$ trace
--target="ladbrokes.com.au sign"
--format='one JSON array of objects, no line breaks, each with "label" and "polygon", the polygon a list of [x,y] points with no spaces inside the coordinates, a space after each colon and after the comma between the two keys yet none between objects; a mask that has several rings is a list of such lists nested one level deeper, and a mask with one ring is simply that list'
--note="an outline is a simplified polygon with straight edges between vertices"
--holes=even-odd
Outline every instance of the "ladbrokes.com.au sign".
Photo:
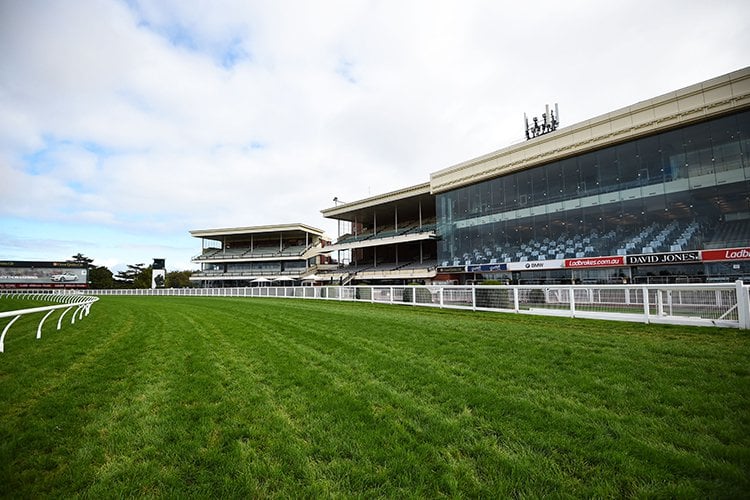
[{"label": "ladbrokes.com.au sign", "polygon": [[624,262],[624,256],[607,256],[605,257],[593,257],[587,258],[565,259],[565,268],[582,268],[623,266]]}]

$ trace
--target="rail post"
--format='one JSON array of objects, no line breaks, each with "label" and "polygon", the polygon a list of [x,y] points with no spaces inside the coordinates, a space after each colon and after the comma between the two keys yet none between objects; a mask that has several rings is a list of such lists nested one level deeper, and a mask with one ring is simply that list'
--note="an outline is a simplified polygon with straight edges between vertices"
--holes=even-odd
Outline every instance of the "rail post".
[{"label": "rail post", "polygon": [[739,329],[750,329],[750,293],[749,295],[750,287],[745,286],[742,280],[738,280],[735,282],[738,311]]}]

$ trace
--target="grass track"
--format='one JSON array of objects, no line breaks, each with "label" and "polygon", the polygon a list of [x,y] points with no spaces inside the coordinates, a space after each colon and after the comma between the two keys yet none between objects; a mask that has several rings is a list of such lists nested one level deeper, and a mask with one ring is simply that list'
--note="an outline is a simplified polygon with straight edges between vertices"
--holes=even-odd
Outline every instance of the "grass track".
[{"label": "grass track", "polygon": [[49,320],[40,341],[34,340],[35,322],[24,318],[12,326],[0,364],[0,495],[5,496],[351,496],[593,496],[742,497],[750,490],[750,335],[723,329],[660,326],[320,301],[230,298],[104,297],[92,307],[90,316],[57,332]]}]

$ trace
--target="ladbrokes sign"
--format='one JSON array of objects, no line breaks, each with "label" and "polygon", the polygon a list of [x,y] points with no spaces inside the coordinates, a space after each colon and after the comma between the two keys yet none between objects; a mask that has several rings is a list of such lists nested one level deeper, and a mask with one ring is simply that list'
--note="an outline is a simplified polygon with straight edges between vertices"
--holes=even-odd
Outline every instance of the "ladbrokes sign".
[{"label": "ladbrokes sign", "polygon": [[737,248],[714,250],[702,250],[702,259],[705,261],[717,261],[740,260],[750,260],[750,247],[743,248]]},{"label": "ladbrokes sign", "polygon": [[701,256],[699,251],[688,251],[690,252],[662,253],[631,255],[626,256],[626,264],[633,266],[641,265],[664,264],[689,263],[701,261]]},{"label": "ladbrokes sign", "polygon": [[622,266],[624,263],[624,256],[607,256],[605,257],[593,257],[587,258],[565,259],[565,268],[579,268],[602,267],[609,267]]}]

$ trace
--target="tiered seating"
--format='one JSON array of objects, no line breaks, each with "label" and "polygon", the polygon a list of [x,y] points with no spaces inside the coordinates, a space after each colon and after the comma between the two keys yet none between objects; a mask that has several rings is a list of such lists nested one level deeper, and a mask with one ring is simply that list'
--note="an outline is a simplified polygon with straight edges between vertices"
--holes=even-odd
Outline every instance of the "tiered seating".
[{"label": "tiered seating", "polygon": [[706,244],[706,248],[721,248],[742,247],[750,245],[750,219],[726,222],[719,224],[709,243]]},{"label": "tiered seating", "polygon": [[693,221],[685,227],[670,244],[670,251],[680,251],[691,248],[691,244],[699,232],[700,225],[697,221]]},{"label": "tiered seating", "polygon": [[432,259],[430,260],[425,260],[422,262],[413,262],[406,264],[402,264],[393,270],[400,270],[423,269],[434,269],[437,265],[437,260]]},{"label": "tiered seating", "polygon": [[207,249],[204,249],[201,255],[194,258],[197,260],[211,259],[219,253],[221,252],[221,249],[211,248]]},{"label": "tiered seating", "polygon": [[412,221],[401,224],[396,228],[392,225],[387,225],[379,226],[376,234],[369,228],[364,229],[362,233],[356,235],[350,234],[344,235],[338,238],[337,244],[353,243],[370,239],[375,239],[392,237],[425,232],[435,231],[436,227],[436,218],[434,217],[425,220],[421,226],[418,221]]},{"label": "tiered seating", "polygon": [[302,245],[295,245],[293,246],[289,246],[284,248],[280,253],[280,255],[287,256],[294,256],[303,254],[307,250],[308,246]]},{"label": "tiered seating", "polygon": [[255,257],[274,255],[279,253],[279,248],[277,244],[273,246],[268,246],[264,247],[256,246],[252,249],[246,248],[242,254],[250,258]]},{"label": "tiered seating", "polygon": [[[499,244],[492,247],[487,246],[466,252],[450,261],[441,261],[442,266],[535,261],[589,257],[607,255],[621,255],[676,251],[680,251],[697,247],[696,239],[702,237],[701,225],[697,220],[683,226],[674,220],[668,223],[659,223],[655,222],[644,228],[638,228],[636,233],[629,232],[623,228],[600,234],[596,229],[587,234],[573,235],[565,233],[555,238],[532,239],[520,244]],[[725,243],[731,240],[735,246],[747,245],[750,240],[750,221],[743,221],[742,229],[734,228],[725,235],[717,235],[715,239],[725,242],[722,246],[732,246]]]},{"label": "tiered seating", "polygon": [[700,225],[697,221],[693,221],[681,229],[679,222],[673,221],[665,225],[655,222],[642,230],[638,234],[627,237],[622,240],[615,253],[621,255],[640,253],[652,253],[674,251],[680,251],[690,248],[691,241],[699,233]]}]

